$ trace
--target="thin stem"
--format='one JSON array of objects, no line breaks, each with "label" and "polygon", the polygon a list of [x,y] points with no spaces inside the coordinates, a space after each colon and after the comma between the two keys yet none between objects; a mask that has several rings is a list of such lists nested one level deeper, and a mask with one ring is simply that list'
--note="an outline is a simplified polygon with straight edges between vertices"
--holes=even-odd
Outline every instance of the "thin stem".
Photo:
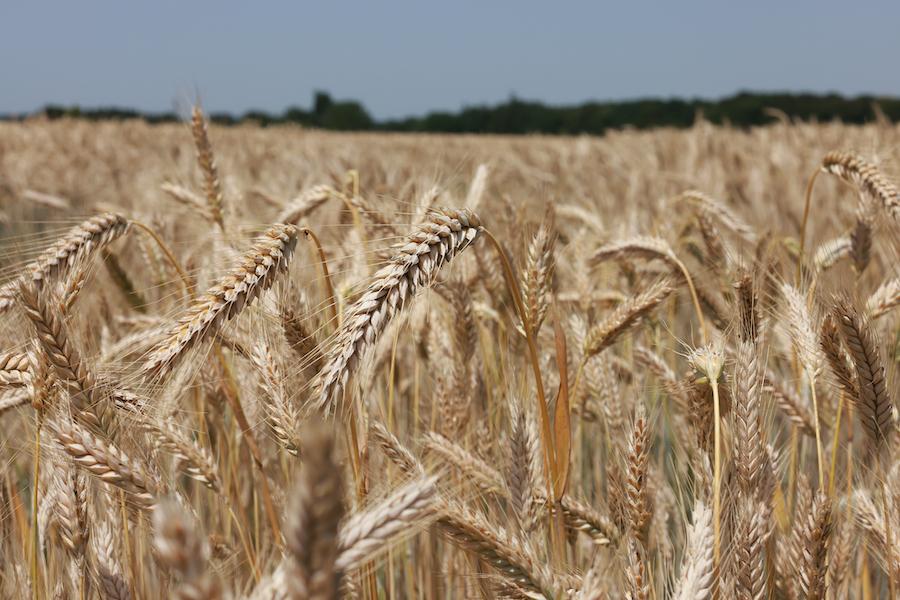
[{"label": "thin stem", "polygon": [[255,555],[247,537],[247,535],[230,503],[228,499],[226,499],[226,507],[238,531],[239,537],[253,572],[254,578],[256,583],[259,583],[261,577],[261,573],[257,564]]},{"label": "thin stem", "polygon": [[840,432],[841,419],[846,396],[845,392],[840,392],[838,407],[835,420],[832,447],[832,452],[829,476],[829,497],[833,497],[834,492],[838,445]]},{"label": "thin stem", "polygon": [[821,169],[817,167],[813,173],[809,177],[806,190],[803,217],[801,222],[801,226],[797,266],[796,279],[796,283],[799,285],[802,273],[802,266],[803,262],[807,228],[811,205],[811,198],[815,181]]},{"label": "thin stem", "polygon": [[264,508],[277,545],[280,549],[283,544],[278,516],[273,503],[262,459],[262,454],[257,444],[251,427],[242,408],[237,395],[237,389],[230,370],[220,348],[216,348],[217,356],[224,375],[226,392],[225,396],[234,415],[255,464],[259,472],[259,478],[263,499]]},{"label": "thin stem", "polygon": [[326,256],[323,248],[319,239],[313,231],[306,227],[303,227],[299,230],[310,240],[318,255],[322,271],[325,291],[328,296],[332,321],[336,323],[338,329],[341,325],[341,315],[337,310],[337,304],[335,291],[329,271]]},{"label": "thin stem", "polygon": [[196,290],[192,281],[166,244],[154,230],[148,226],[138,221],[131,220],[130,223],[148,234],[154,241],[166,257],[171,266],[175,269],[181,279],[190,298],[192,299],[196,297]]},{"label": "thin stem", "polygon": [[544,391],[537,350],[530,321],[522,303],[520,290],[505,252],[501,245],[489,231],[484,228],[483,233],[498,253],[506,281],[512,295],[517,312],[522,322],[529,351],[530,359],[537,390],[541,428],[541,439],[544,450],[544,459],[545,467],[550,475],[548,482],[548,500],[553,499],[552,482],[556,480],[557,475],[556,462],[553,455],[552,434],[550,423],[549,414]]},{"label": "thin stem", "polygon": [[558,478],[558,466],[555,454],[548,406],[547,405],[532,324],[523,305],[521,292],[504,249],[496,238],[486,229],[482,229],[483,234],[495,249],[500,259],[505,279],[524,330],[537,392],[541,427],[540,433],[545,471],[549,476],[546,481],[548,510],[550,521],[550,550],[555,564],[562,564],[565,548],[564,543],[556,533],[561,530],[561,511],[553,511],[552,507],[555,500],[554,483]]},{"label": "thin stem", "polygon": [[814,428],[816,441],[819,485],[819,489],[823,489],[824,485],[824,463],[823,450],[821,440],[820,426],[818,414],[817,399],[815,381],[815,377],[810,377],[810,384],[811,394],[814,412],[815,427]]},{"label": "thin stem", "polygon": [[883,512],[884,510],[885,532],[886,546],[885,551],[888,570],[889,597],[896,598],[894,584],[896,564],[894,560],[892,527],[891,522],[891,515],[889,505],[888,488],[884,472],[883,464],[880,457],[876,458],[878,466],[878,473],[880,484]]},{"label": "thin stem", "polygon": [[708,334],[706,324],[703,313],[692,277],[684,264],[678,259],[673,257],[678,267],[681,271],[687,283],[691,297],[700,327],[701,339],[703,344],[707,344]]},{"label": "thin stem", "polygon": [[711,378],[710,383],[712,388],[714,400],[714,462],[713,493],[714,499],[713,503],[714,517],[714,564],[718,567],[720,564],[720,553],[721,547],[720,542],[721,514],[721,451],[720,400],[717,380]]},{"label": "thin stem", "polygon": [[36,411],[36,416],[35,453],[33,477],[32,512],[31,560],[31,573],[33,596],[35,600],[39,598],[38,587],[39,589],[39,576],[38,543],[39,539],[37,517],[38,519],[39,491],[40,463],[40,453],[41,449],[40,436],[42,417],[40,411]]}]

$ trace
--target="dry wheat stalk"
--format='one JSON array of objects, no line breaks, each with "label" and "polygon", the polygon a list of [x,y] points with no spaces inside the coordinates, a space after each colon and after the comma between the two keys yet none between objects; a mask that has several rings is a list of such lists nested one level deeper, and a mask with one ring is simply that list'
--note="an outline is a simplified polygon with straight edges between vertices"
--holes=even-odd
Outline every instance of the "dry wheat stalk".
[{"label": "dry wheat stalk", "polygon": [[390,263],[375,273],[367,286],[367,290],[350,309],[326,358],[325,365],[317,378],[315,407],[326,413],[333,413],[341,404],[343,391],[354,371],[388,324],[420,290],[430,285],[442,266],[471,244],[478,236],[481,226],[478,217],[466,210],[440,209],[429,215],[429,220],[408,236],[406,242],[397,248]]},{"label": "dry wheat stalk", "polygon": [[867,316],[871,319],[876,319],[886,314],[896,307],[900,305],[900,278],[892,278],[884,281],[870,296],[866,304],[866,310]]},{"label": "dry wheat stalk", "polygon": [[424,474],[424,468],[416,457],[379,421],[373,419],[370,423],[370,430],[369,437],[374,440],[389,459],[405,473],[410,474]]},{"label": "dry wheat stalk", "polygon": [[859,210],[857,216],[856,223],[850,234],[852,245],[851,255],[857,274],[862,274],[868,266],[871,259],[871,253],[873,233],[873,219],[865,210]]},{"label": "dry wheat stalk", "polygon": [[854,185],[868,198],[878,204],[895,219],[900,218],[900,200],[897,187],[880,172],[877,167],[869,163],[860,157],[850,153],[837,151],[828,153],[822,160],[822,170],[835,175],[847,182]]},{"label": "dry wheat stalk", "polygon": [[601,546],[606,546],[618,540],[620,535],[618,529],[611,519],[584,503],[578,501],[567,495],[561,498],[558,507],[562,512],[566,526],[571,529],[583,532],[591,539],[593,544]]},{"label": "dry wheat stalk", "polygon": [[316,429],[311,423],[304,432],[304,466],[290,511],[286,540],[290,556],[285,579],[290,596],[315,600],[330,600],[336,598],[341,585],[342,571],[337,564],[340,552],[339,541],[339,523],[343,514],[343,477],[335,456],[335,439],[328,426],[320,423]]},{"label": "dry wheat stalk", "polygon": [[222,597],[221,586],[218,579],[206,571],[208,548],[197,534],[189,516],[178,504],[168,501],[157,506],[153,513],[155,557],[167,568],[177,573],[181,580],[172,592],[172,597],[178,600],[215,600]]},{"label": "dry wheat stalk", "polygon": [[852,361],[845,350],[841,339],[841,335],[833,315],[827,314],[823,320],[820,332],[820,346],[828,362],[832,375],[840,387],[851,401],[858,402],[859,392],[857,380]]},{"label": "dry wheat stalk", "polygon": [[167,182],[161,185],[161,190],[178,202],[189,207],[202,215],[209,220],[213,220],[212,214],[205,198],[182,186]]},{"label": "dry wheat stalk", "polygon": [[505,481],[501,473],[467,450],[444,436],[436,432],[429,432],[425,437],[425,449],[437,455],[471,479],[483,492],[498,493],[506,497],[509,493]]},{"label": "dry wheat stalk", "polygon": [[64,278],[71,267],[125,234],[130,224],[125,218],[115,214],[107,213],[87,220],[72,229],[52,246],[39,255],[37,259],[25,267],[23,274],[16,279],[0,286],[0,315],[15,305],[17,294],[21,287],[37,277],[50,281],[54,281]]},{"label": "dry wheat stalk", "polygon": [[472,552],[485,561],[503,577],[520,587],[533,593],[542,594],[548,598],[555,598],[564,591],[565,585],[558,581],[528,547],[513,539],[502,529],[489,523],[483,516],[455,503],[449,503],[441,510],[438,522],[442,530],[451,540],[462,548]]},{"label": "dry wheat stalk", "polygon": [[824,475],[825,461],[821,437],[821,431],[816,389],[816,380],[822,369],[824,359],[813,323],[813,315],[805,297],[796,288],[785,282],[782,286],[782,293],[786,302],[786,316],[788,329],[795,352],[808,378],[813,407],[813,423],[815,434],[817,454],[817,461],[820,487],[824,485]]},{"label": "dry wheat stalk", "polygon": [[808,516],[796,515],[802,520],[798,525],[800,529],[798,538],[799,543],[794,547],[795,555],[795,565],[799,565],[799,575],[797,579],[797,588],[802,597],[812,600],[824,600],[826,589],[826,575],[828,567],[828,552],[831,540],[832,526],[831,500],[820,490],[812,500],[811,505],[802,507]]},{"label": "dry wheat stalk", "polygon": [[31,393],[26,389],[19,388],[0,392],[0,414],[17,407],[27,404],[31,399]]},{"label": "dry wheat stalk", "polygon": [[703,261],[706,266],[715,272],[720,273],[729,269],[729,253],[721,236],[708,211],[700,209],[697,214],[697,224],[704,242],[706,251],[703,257]]},{"label": "dry wheat stalk", "polygon": [[214,335],[225,321],[232,319],[275,282],[279,274],[286,270],[297,242],[297,228],[291,225],[274,225],[268,229],[240,259],[226,276],[221,279],[203,295],[194,301],[177,323],[166,334],[164,340],[157,345],[143,365],[143,373],[150,375],[162,375],[174,368],[192,346]]},{"label": "dry wheat stalk", "polygon": [[10,352],[0,353],[0,386],[24,386],[28,384],[30,378],[31,358],[27,353]]},{"label": "dry wheat stalk", "polygon": [[104,600],[130,600],[132,596],[119,559],[113,529],[109,522],[101,521],[94,525],[91,537],[91,547],[93,551],[93,564],[100,594]]},{"label": "dry wheat stalk", "polygon": [[752,342],[739,342],[736,356],[734,376],[733,411],[735,421],[734,438],[735,460],[739,484],[744,492],[748,494],[758,489],[762,481],[766,459],[765,442],[762,431],[762,410],[761,403],[762,381],[757,350]]},{"label": "dry wheat stalk", "polygon": [[209,451],[183,433],[173,418],[167,417],[151,422],[148,427],[154,435],[155,440],[159,448],[169,453],[175,458],[175,468],[189,477],[198,481],[217,493],[221,493],[218,474],[216,465]]},{"label": "dry wheat stalk", "polygon": [[407,535],[412,531],[426,524],[433,513],[437,494],[436,477],[422,477],[401,487],[380,503],[354,515],[341,526],[339,543],[341,551],[336,563],[338,569],[345,572],[350,571],[384,550],[391,541],[401,535]]},{"label": "dry wheat stalk", "polygon": [[529,244],[527,258],[522,285],[523,304],[535,336],[539,333],[550,304],[554,272],[554,254],[555,238],[553,213],[549,211]]},{"label": "dry wheat stalk", "polygon": [[879,348],[873,332],[868,323],[857,311],[847,298],[838,298],[835,303],[834,316],[840,328],[843,340],[855,366],[859,392],[857,410],[862,425],[867,435],[870,449],[874,451],[881,449],[894,430],[894,404],[886,385],[884,367],[881,361]]},{"label": "dry wheat stalk", "polygon": [[701,501],[697,500],[692,513],[693,522],[689,529],[680,577],[673,598],[680,600],[701,600],[713,597],[714,579],[712,510]]},{"label": "dry wheat stalk", "polygon": [[866,490],[859,489],[854,492],[852,497],[853,515],[857,528],[862,530],[882,567],[896,583],[900,583],[900,562],[897,558],[896,550],[891,550],[898,547],[897,527],[889,525],[888,520],[885,515],[876,508],[870,493]]},{"label": "dry wheat stalk", "polygon": [[642,404],[638,403],[636,407],[636,413],[632,431],[628,446],[625,468],[624,486],[629,527],[635,539],[646,548],[648,529],[652,515],[652,500],[647,480],[650,454],[651,432]]},{"label": "dry wheat stalk", "polygon": [[299,421],[299,415],[287,397],[283,386],[284,379],[280,369],[268,347],[264,344],[257,344],[254,348],[252,359],[260,375],[260,394],[266,413],[266,422],[279,444],[290,454],[298,457],[300,450],[300,435],[297,428]]},{"label": "dry wheat stalk", "polygon": [[641,236],[637,236],[627,239],[609,243],[597,250],[589,260],[593,266],[609,260],[620,260],[624,258],[642,258],[648,260],[658,259],[668,264],[676,273],[680,268],[680,263],[669,243],[659,237]]},{"label": "dry wheat stalk", "polygon": [[651,600],[651,578],[646,558],[646,552],[641,544],[629,535],[626,550],[626,561],[624,573],[626,580],[626,586],[625,599],[630,600]]},{"label": "dry wheat stalk", "polygon": [[487,181],[489,174],[489,167],[485,164],[479,164],[468,191],[464,205],[468,210],[476,211],[482,200],[487,186]]},{"label": "dry wheat stalk", "polygon": [[321,369],[322,361],[322,351],[319,346],[315,330],[315,322],[311,320],[309,315],[298,312],[304,304],[302,295],[295,292],[291,287],[287,298],[279,302],[279,313],[282,331],[286,342],[293,353],[301,362],[301,371],[307,379],[311,379]]},{"label": "dry wheat stalk", "polygon": [[766,568],[767,561],[766,544],[767,539],[766,504],[745,497],[740,500],[737,506],[737,511],[733,545],[732,566],[736,588],[737,597],[741,600],[765,600],[768,596],[768,584]]},{"label": "dry wheat stalk", "polygon": [[129,493],[132,500],[141,508],[152,509],[164,490],[157,478],[149,473],[145,465],[129,457],[110,443],[102,440],[80,425],[61,419],[50,423],[57,441],[65,452],[72,458],[77,466],[98,477],[101,481],[120,488]]},{"label": "dry wheat stalk", "polygon": [[527,442],[527,430],[526,416],[524,410],[518,410],[513,413],[513,426],[508,446],[508,458],[506,476],[506,482],[514,519],[520,524],[524,524],[527,515],[526,508],[531,499],[535,489],[531,472]]},{"label": "dry wheat stalk", "polygon": [[724,203],[700,191],[694,190],[689,190],[682,193],[678,198],[696,204],[700,207],[703,214],[716,219],[725,227],[741,237],[750,244],[754,244],[758,238],[754,229]]},{"label": "dry wheat stalk", "polygon": [[192,112],[191,128],[197,154],[198,163],[204,179],[204,190],[207,201],[209,213],[213,221],[223,232],[225,229],[223,206],[224,200],[217,167],[211,144],[209,140],[207,124],[202,109],[198,106],[194,106]]},{"label": "dry wheat stalk", "polygon": [[299,220],[310,215],[332,197],[337,197],[339,193],[328,185],[317,185],[303,191],[298,197],[286,204],[283,208],[276,221],[280,223],[297,224]]},{"label": "dry wheat stalk", "polygon": [[20,299],[27,316],[35,327],[39,349],[53,368],[56,376],[66,388],[72,407],[74,417],[103,432],[109,433],[112,426],[113,416],[107,401],[98,391],[95,378],[88,365],[69,338],[67,327],[57,310],[50,305],[42,275],[36,273],[33,282],[23,285],[20,291]]},{"label": "dry wheat stalk", "polygon": [[75,472],[66,458],[66,462],[53,463],[53,480],[55,504],[55,519],[58,526],[59,538],[72,559],[80,562],[84,560],[86,547],[89,539],[90,525],[88,521],[88,492],[85,480],[80,474]]},{"label": "dry wheat stalk", "polygon": [[816,271],[825,271],[829,269],[842,259],[853,256],[853,242],[849,236],[841,236],[821,244],[817,249],[813,257],[813,261]]},{"label": "dry wheat stalk", "polygon": [[642,292],[628,299],[602,321],[590,329],[585,337],[583,351],[584,357],[588,358],[598,354],[611,345],[621,336],[657,307],[675,290],[664,280],[654,284]]}]

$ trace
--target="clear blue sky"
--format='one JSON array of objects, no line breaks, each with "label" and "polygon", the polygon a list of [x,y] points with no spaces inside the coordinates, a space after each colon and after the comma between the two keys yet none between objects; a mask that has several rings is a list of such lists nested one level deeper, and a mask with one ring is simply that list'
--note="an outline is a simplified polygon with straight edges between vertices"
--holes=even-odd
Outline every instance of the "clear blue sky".
[{"label": "clear blue sky", "polygon": [[625,2],[480,1],[415,2],[403,0],[370,1],[274,2],[126,1],[80,1],[0,0],[0,113],[30,111],[49,103],[126,106],[146,110],[167,110],[188,105],[198,94],[207,110],[240,112],[253,108],[279,112],[290,104],[309,106],[313,89],[329,90],[334,97],[358,99],[379,119],[504,100],[511,95],[554,103],[647,96],[718,97],[741,89],[900,94],[900,2],[767,1]]}]

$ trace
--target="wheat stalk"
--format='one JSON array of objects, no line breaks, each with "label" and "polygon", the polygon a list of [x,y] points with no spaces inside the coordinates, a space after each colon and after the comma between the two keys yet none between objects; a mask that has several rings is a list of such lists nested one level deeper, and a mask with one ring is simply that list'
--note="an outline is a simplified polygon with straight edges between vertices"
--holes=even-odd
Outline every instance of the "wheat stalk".
[{"label": "wheat stalk", "polygon": [[833,174],[858,188],[862,194],[878,204],[895,219],[900,218],[900,200],[897,187],[880,172],[877,167],[858,156],[851,153],[834,151],[827,154],[822,161],[822,167],[823,171]]},{"label": "wheat stalk", "polygon": [[437,494],[436,477],[427,477],[415,480],[401,487],[380,503],[354,515],[341,526],[339,540],[340,554],[336,562],[336,568],[344,572],[352,570],[382,551],[391,540],[424,525],[434,513]]},{"label": "wheat stalk", "polygon": [[287,546],[291,557],[286,574],[286,583],[292,597],[308,598],[312,600],[328,600],[337,597],[343,574],[337,563],[340,554],[339,537],[339,525],[343,512],[343,478],[336,462],[334,437],[325,425],[320,424],[317,430],[311,424],[304,433],[304,467],[289,515],[289,525],[286,535]]},{"label": "wheat stalk", "polygon": [[713,597],[714,574],[712,512],[703,502],[698,500],[695,504],[692,514],[693,522],[689,529],[687,539],[681,574],[673,598],[680,600],[701,600]]},{"label": "wheat stalk", "polygon": [[26,266],[22,274],[14,280],[0,286],[0,315],[15,305],[18,291],[33,279],[39,277],[45,280],[54,281],[63,279],[72,267],[92,254],[125,234],[129,228],[129,222],[123,216],[107,213],[87,220],[75,227]]},{"label": "wheat stalk", "polygon": [[169,329],[162,340],[150,354],[143,366],[143,372],[147,375],[162,375],[173,369],[191,347],[215,335],[225,321],[232,319],[248,306],[264,291],[273,285],[279,275],[287,269],[297,240],[297,229],[291,225],[274,225],[268,229],[231,269],[229,273],[193,302],[174,326]]},{"label": "wheat stalk", "polygon": [[397,248],[390,263],[377,272],[367,285],[367,290],[350,309],[326,357],[324,366],[317,380],[314,407],[326,413],[332,413],[340,405],[342,393],[354,371],[388,324],[420,290],[430,285],[442,266],[475,241],[480,231],[480,220],[468,210],[441,209],[432,213],[427,221],[408,236],[406,242]]},{"label": "wheat stalk", "polygon": [[118,487],[129,493],[138,506],[145,509],[152,509],[164,491],[157,478],[149,473],[145,465],[134,460],[110,443],[99,438],[77,423],[58,420],[51,423],[57,441],[65,452],[72,458],[76,465],[108,484]]},{"label": "wheat stalk", "polygon": [[884,445],[893,431],[893,418],[894,405],[886,385],[884,367],[881,361],[879,348],[872,331],[867,322],[846,298],[838,298],[835,304],[834,315],[840,328],[843,340],[855,366],[859,393],[857,407],[860,420],[867,437],[870,449],[876,451]]},{"label": "wheat stalk", "polygon": [[155,555],[162,564],[179,575],[182,581],[174,588],[172,597],[178,600],[187,600],[202,599],[215,600],[222,596],[221,586],[218,579],[206,571],[208,549],[196,532],[188,514],[176,503],[168,501],[159,505],[153,512],[154,538]]},{"label": "wheat stalk", "polygon": [[57,377],[63,384],[68,392],[74,416],[90,426],[107,433],[111,430],[113,416],[110,411],[107,400],[101,397],[93,374],[88,365],[69,338],[68,329],[64,321],[49,303],[42,275],[36,273],[32,284],[23,284],[20,293],[20,299],[27,316],[34,326],[40,351],[52,367]]},{"label": "wheat stalk", "polygon": [[213,221],[221,230],[225,231],[223,208],[224,199],[214,155],[208,135],[207,123],[202,110],[199,106],[194,106],[192,112],[191,129],[196,149],[198,163],[204,179],[204,190],[210,215]]}]

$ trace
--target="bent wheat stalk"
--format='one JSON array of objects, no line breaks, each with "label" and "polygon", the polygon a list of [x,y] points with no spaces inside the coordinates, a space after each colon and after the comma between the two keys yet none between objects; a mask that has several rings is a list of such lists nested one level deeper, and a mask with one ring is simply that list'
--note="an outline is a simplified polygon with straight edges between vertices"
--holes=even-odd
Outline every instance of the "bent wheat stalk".
[{"label": "bent wheat stalk", "polygon": [[350,309],[326,358],[325,365],[317,378],[314,407],[325,414],[343,411],[342,394],[351,377],[364,357],[374,346],[378,338],[393,318],[401,312],[410,299],[433,282],[441,267],[474,242],[481,231],[481,222],[475,214],[465,209],[439,209],[430,214],[428,221],[417,227],[397,249],[389,264],[378,271],[369,282],[367,290]]},{"label": "bent wheat stalk", "polygon": [[269,228],[264,234],[240,259],[231,272],[212,287],[201,297],[194,301],[174,326],[169,330],[164,339],[152,352],[143,366],[145,376],[161,376],[172,370],[185,355],[190,348],[215,334],[225,321],[233,318],[275,282],[278,275],[286,270],[297,242],[298,229],[291,225],[276,224]]},{"label": "bent wheat stalk", "polygon": [[20,287],[34,276],[38,276],[48,280],[57,280],[63,278],[76,263],[124,235],[130,229],[128,220],[117,214],[107,213],[89,219],[75,227],[26,267],[22,275],[0,287],[0,315],[10,309],[16,303],[16,295]]}]

